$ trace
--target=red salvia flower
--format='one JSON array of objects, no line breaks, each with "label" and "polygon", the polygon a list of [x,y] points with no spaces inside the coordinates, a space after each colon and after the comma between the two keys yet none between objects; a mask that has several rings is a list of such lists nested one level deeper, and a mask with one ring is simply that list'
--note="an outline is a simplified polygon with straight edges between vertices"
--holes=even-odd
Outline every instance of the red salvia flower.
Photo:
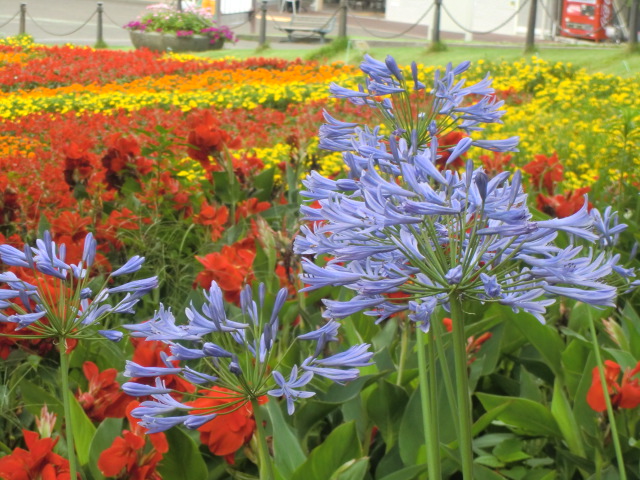
[{"label": "red salvia flower", "polygon": [[[640,386],[638,378],[632,378],[640,373],[640,362],[632,369],[626,369],[619,384],[618,381],[621,370],[620,365],[613,361],[609,360],[605,360],[604,364],[605,376],[605,380],[607,387],[607,392],[610,397],[613,408],[635,408],[640,405]],[[592,371],[592,383],[586,398],[587,402],[592,409],[598,412],[602,412],[606,410],[606,400],[604,396],[604,389],[600,379],[599,370],[597,366]]]},{"label": "red salvia flower", "polygon": [[52,452],[59,438],[39,438],[39,434],[27,430],[23,430],[24,439],[27,449],[17,448],[10,454],[0,458],[0,478],[7,480],[70,480],[69,464],[68,460]]},{"label": "red salvia flower", "polygon": [[80,145],[72,141],[69,145],[63,147],[62,152],[64,156],[64,178],[71,191],[78,184],[86,185],[94,170],[97,161],[97,157],[87,149],[90,147],[86,144]]},{"label": "red salvia flower", "polygon": [[186,149],[188,154],[192,159],[199,161],[203,168],[208,171],[221,171],[224,167],[217,162],[213,166],[209,157],[213,157],[218,160],[225,147],[230,149],[239,148],[240,144],[239,138],[234,139],[226,132],[219,128],[219,124],[210,111],[205,111],[197,115],[192,116],[190,120],[192,128],[188,135],[188,142],[190,146]]},{"label": "red salvia flower", "polygon": [[88,392],[82,392],[79,388],[76,397],[89,418],[96,422],[100,422],[107,418],[124,418],[127,406],[130,402],[131,398],[121,390],[120,385],[116,380],[118,372],[115,368],[109,368],[100,372],[96,364],[90,361],[86,361],[83,365],[83,372],[88,381]]},{"label": "red salvia flower", "polygon": [[[156,468],[168,449],[168,444],[164,433],[158,433],[146,435],[143,428],[138,425],[138,420],[131,417],[130,412],[140,404],[136,401],[132,401],[127,408],[127,417],[132,430],[123,430],[122,436],[116,438],[111,446],[102,452],[97,463],[98,467],[105,477],[116,477],[123,480],[163,480]],[[147,442],[147,437],[150,441],[150,446]]]},{"label": "red salvia flower", "polygon": [[272,207],[271,203],[264,201],[260,201],[256,198],[252,197],[242,202],[238,205],[236,210],[235,221],[238,222],[240,218],[245,218],[251,215],[257,214]]},{"label": "red salvia flower", "polygon": [[482,155],[479,157],[482,162],[484,168],[487,175],[491,178],[495,177],[499,173],[503,172],[506,166],[508,166],[512,159],[512,155],[506,153],[500,152],[490,152],[490,154]]}]

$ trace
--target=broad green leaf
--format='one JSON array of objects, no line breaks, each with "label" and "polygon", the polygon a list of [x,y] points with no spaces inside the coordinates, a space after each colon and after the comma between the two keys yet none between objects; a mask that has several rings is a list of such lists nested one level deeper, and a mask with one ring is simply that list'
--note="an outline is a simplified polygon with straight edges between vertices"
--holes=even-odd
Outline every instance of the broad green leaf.
[{"label": "broad green leaf", "polygon": [[507,405],[503,412],[498,415],[498,419],[505,423],[514,427],[526,434],[561,437],[561,434],[557,424],[551,413],[547,408],[540,404],[530,400],[517,397],[506,397],[481,393],[477,393],[477,397],[487,411],[494,409],[506,403]]},{"label": "broad green leaf", "polygon": [[89,461],[89,449],[96,432],[96,428],[87,416],[82,407],[73,395],[70,395],[71,425],[74,437],[74,442],[76,449],[78,460],[81,465],[86,465]]},{"label": "broad green leaf", "polygon": [[501,468],[505,466],[505,464],[493,455],[482,455],[475,458],[474,461],[477,464],[486,466],[492,468]]},{"label": "broad green leaf", "polygon": [[385,441],[387,451],[392,448],[396,441],[398,434],[398,429],[402,415],[409,398],[404,389],[385,380],[381,380],[377,384],[368,398],[366,404],[367,411],[371,420],[379,429]]},{"label": "broad green leaf", "polygon": [[334,472],[348,461],[361,457],[362,453],[354,422],[350,422],[341,425],[334,430],[322,443],[311,452],[308,458],[293,474],[289,480],[329,479]]},{"label": "broad green leaf", "polygon": [[427,471],[429,467],[425,464],[420,465],[416,465],[404,468],[403,469],[381,478],[378,480],[413,480],[423,473]]},{"label": "broad green leaf", "polygon": [[273,439],[273,447],[275,467],[284,478],[289,478],[294,471],[304,462],[306,458],[299,441],[289,425],[285,420],[278,402],[270,401],[266,406],[272,423]]},{"label": "broad green leaf", "polygon": [[102,452],[111,446],[116,438],[121,435],[122,431],[123,420],[116,418],[107,418],[99,425],[91,442],[89,450],[89,468],[94,479],[95,480],[102,480],[104,477],[98,468],[97,463]]},{"label": "broad green leaf", "polygon": [[503,480],[506,478],[495,471],[481,465],[474,463],[473,470],[473,480]]},{"label": "broad green leaf", "polygon": [[28,411],[34,415],[38,415],[43,405],[46,404],[50,412],[57,414],[59,418],[64,418],[64,411],[62,402],[41,387],[27,380],[22,380],[20,383],[20,389],[25,407]]},{"label": "broad green leaf", "polygon": [[506,439],[495,447],[492,452],[501,462],[508,463],[516,462],[530,458],[530,456],[523,451],[523,441],[519,438],[512,438],[510,439]]},{"label": "broad green leaf", "polygon": [[344,403],[358,396],[362,390],[379,378],[385,375],[385,373],[379,373],[374,375],[368,375],[362,376],[351,382],[345,385],[333,383],[325,393],[317,395],[317,400],[327,403],[340,404]]},{"label": "broad green leaf", "polygon": [[564,343],[556,330],[548,326],[542,324],[534,317],[528,314],[510,315],[512,324],[516,326],[527,339],[537,350],[555,375],[562,378],[564,374],[561,363],[561,353],[564,348]]},{"label": "broad green leaf", "polygon": [[400,425],[398,444],[402,460],[405,465],[416,465],[420,446],[424,444],[424,432],[422,418],[422,408],[419,388],[416,388],[410,398],[404,411]]},{"label": "broad green leaf", "polygon": [[357,460],[352,460],[346,463],[335,471],[330,480],[363,480],[368,471],[369,463],[369,457],[364,457]]},{"label": "broad green leaf", "polygon": [[257,191],[253,196],[257,198],[260,201],[267,201],[271,199],[271,194],[273,189],[274,179],[274,168],[268,168],[253,178],[253,183]]},{"label": "broad green leaf", "polygon": [[572,410],[563,388],[561,381],[557,379],[555,380],[551,408],[551,412],[571,452],[584,458],[585,454],[584,446],[580,435],[580,431]]},{"label": "broad green leaf", "polygon": [[195,442],[189,435],[179,428],[171,428],[165,432],[169,446],[169,450],[164,456],[162,461],[159,466],[158,470],[163,478],[174,480],[184,480],[205,479],[208,475],[208,470]]}]

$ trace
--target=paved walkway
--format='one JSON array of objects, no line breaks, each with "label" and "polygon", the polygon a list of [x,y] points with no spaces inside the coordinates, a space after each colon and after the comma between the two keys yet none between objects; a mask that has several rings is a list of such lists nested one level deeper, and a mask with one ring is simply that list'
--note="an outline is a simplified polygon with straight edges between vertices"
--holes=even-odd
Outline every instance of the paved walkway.
[{"label": "paved walkway", "polygon": [[[54,2],[50,0],[24,0],[27,4],[26,31],[38,42],[48,44],[72,43],[80,45],[94,45],[97,38],[97,3],[89,0],[66,0]],[[365,40],[370,46],[385,45],[425,45],[429,39],[427,26],[418,26],[405,33],[410,24],[385,21],[382,13],[350,11],[347,24],[348,35],[352,38]],[[151,1],[147,0],[104,0],[103,33],[105,42],[111,47],[125,47],[131,45],[127,31],[121,27],[137,17]],[[267,38],[272,49],[314,49],[319,47],[320,39],[306,39],[302,41],[288,42],[285,34],[277,29],[277,25],[288,22],[292,15],[280,11],[273,5],[268,9],[267,24]],[[237,44],[224,48],[235,49],[255,49],[258,44],[260,12],[254,22],[244,22],[241,18],[228,18],[230,26],[242,37]],[[20,0],[0,0],[0,37],[17,34],[19,30],[19,18]],[[473,42],[523,45],[524,37],[491,34],[474,36]],[[304,12],[304,15],[327,19],[336,13],[337,5],[329,4],[323,12]],[[448,41],[465,39],[462,34],[442,32],[442,40]],[[337,34],[337,20],[336,26],[328,38],[334,38]]]}]

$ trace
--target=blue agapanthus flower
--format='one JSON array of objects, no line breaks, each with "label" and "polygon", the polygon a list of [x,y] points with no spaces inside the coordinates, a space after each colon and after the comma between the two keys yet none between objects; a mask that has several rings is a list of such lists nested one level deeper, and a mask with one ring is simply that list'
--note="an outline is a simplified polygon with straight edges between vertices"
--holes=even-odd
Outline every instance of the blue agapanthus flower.
[{"label": "blue agapanthus flower", "polygon": [[[330,342],[336,342],[339,325],[331,321],[315,331],[301,335],[296,338],[309,347],[309,353],[300,364],[283,365],[283,354],[291,346],[279,344],[280,327],[279,314],[287,298],[287,289],[280,289],[270,311],[266,311],[264,289],[260,287],[258,304],[254,299],[251,288],[246,286],[240,296],[241,310],[233,317],[225,306],[221,288],[214,282],[208,291],[204,291],[205,301],[200,309],[191,304],[185,311],[187,323],[179,324],[170,310],[161,307],[149,322],[124,326],[136,337],[162,341],[170,346],[171,355],[166,357],[164,367],[144,367],[128,360],[123,374],[128,377],[157,377],[154,387],[131,382],[123,384],[124,391],[133,396],[151,395],[153,400],[145,401],[131,413],[151,433],[162,431],[178,424],[194,429],[221,414],[228,413],[251,401],[266,395],[285,398],[289,414],[294,413],[296,400],[316,395],[309,384],[317,376],[336,382],[345,382],[355,379],[359,374],[358,368],[369,365],[373,352],[369,351],[370,345],[362,344],[323,359],[322,354]],[[231,392],[225,397],[228,401],[204,408],[194,408],[188,400],[211,395],[216,386]],[[166,375],[179,375],[194,386],[195,392],[176,392],[166,388],[161,379]],[[179,403],[171,394],[180,393],[185,400]],[[179,368],[173,364],[179,360]]]},{"label": "blue agapanthus flower", "polygon": [[37,239],[35,248],[27,245],[21,250],[7,244],[0,245],[0,260],[6,265],[30,270],[35,284],[31,284],[18,277],[13,271],[0,272],[0,281],[8,287],[0,292],[0,321],[18,324],[16,331],[28,327],[31,332],[30,338],[56,338],[60,339],[94,337],[96,333],[114,341],[121,340],[123,332],[98,328],[109,315],[116,313],[134,313],[133,308],[143,296],[158,285],[157,276],[133,281],[109,288],[112,279],[137,272],[144,262],[144,257],[134,256],[121,267],[110,274],[98,288],[89,288],[95,283],[91,273],[97,250],[97,243],[91,232],[85,237],[82,258],[78,265],[66,262],[66,248],[64,244],[58,245],[52,240],[50,233],[46,231],[41,239]]},{"label": "blue agapanthus flower", "polygon": [[[302,264],[304,272],[301,276],[307,291],[331,285],[349,288],[356,294],[347,301],[325,300],[325,318],[340,319],[361,311],[381,321],[402,310],[425,331],[429,328],[431,315],[439,305],[446,308],[453,293],[457,298],[499,303],[531,313],[543,322],[546,309],[560,295],[597,306],[613,306],[618,291],[629,288],[632,271],[620,276],[619,256],[596,251],[597,244],[606,245],[624,228],[609,209],[602,215],[588,212],[586,196],[583,207],[569,218],[533,221],[521,183],[520,174],[501,173],[490,179],[482,169],[474,169],[472,160],[467,162],[465,171],[440,170],[437,164],[441,154],[438,137],[445,128],[457,128],[469,133],[483,123],[500,121],[502,103],[485,98],[493,93],[489,78],[466,88],[464,80],[453,80],[468,68],[468,62],[436,73],[433,89],[429,93],[418,79],[416,65],[411,68],[412,85],[389,56],[383,63],[367,57],[360,68],[370,76],[366,87],[350,96],[344,89],[331,88],[341,97],[380,108],[391,126],[389,137],[380,135],[378,129],[360,128],[325,115],[329,123],[321,128],[321,146],[341,150],[350,176],[345,180],[332,180],[313,171],[303,182],[306,189],[300,195],[319,204],[319,209],[304,205],[300,209],[309,224],[303,227],[295,242],[295,253],[322,259],[322,267],[307,258]],[[499,151],[516,148],[517,139],[496,142],[465,139],[450,147],[449,161],[474,146]],[[428,109],[421,112],[409,93],[411,89],[425,93]],[[560,232],[573,241],[564,249],[554,242]],[[474,105],[467,96],[486,96]],[[381,90],[381,83],[403,91]],[[373,95],[390,95],[382,102]]]}]

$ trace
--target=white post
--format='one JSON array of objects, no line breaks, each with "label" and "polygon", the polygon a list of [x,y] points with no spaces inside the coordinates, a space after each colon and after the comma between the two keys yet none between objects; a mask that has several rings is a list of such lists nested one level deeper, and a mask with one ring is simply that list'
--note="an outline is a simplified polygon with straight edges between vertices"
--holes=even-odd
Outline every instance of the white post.
[{"label": "white post", "polygon": [[323,4],[323,0],[315,0],[314,5],[314,11],[318,12],[322,11],[324,6]]},{"label": "white post", "polygon": [[[473,22],[475,7],[475,0],[468,0],[468,19],[467,26],[468,30],[473,30]],[[464,42],[468,42],[472,41],[473,37],[472,33],[465,31],[464,34]]]}]

